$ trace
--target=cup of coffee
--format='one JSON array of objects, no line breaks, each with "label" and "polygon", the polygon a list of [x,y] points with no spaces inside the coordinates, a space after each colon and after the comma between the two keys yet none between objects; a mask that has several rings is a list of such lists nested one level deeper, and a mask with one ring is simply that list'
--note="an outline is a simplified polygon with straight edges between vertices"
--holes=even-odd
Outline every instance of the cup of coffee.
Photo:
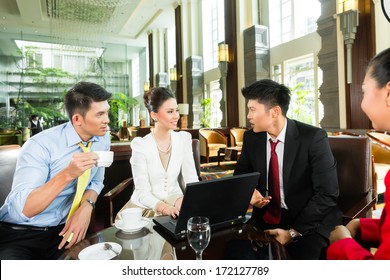
[{"label": "cup of coffee", "polygon": [[122,221],[124,226],[127,228],[134,228],[140,224],[141,223],[142,213],[142,209],[140,208],[127,208],[125,209],[119,213],[119,216]]},{"label": "cup of coffee", "polygon": [[97,159],[96,166],[99,167],[108,167],[112,164],[113,160],[114,152],[112,151],[94,151],[98,156],[98,161]]}]

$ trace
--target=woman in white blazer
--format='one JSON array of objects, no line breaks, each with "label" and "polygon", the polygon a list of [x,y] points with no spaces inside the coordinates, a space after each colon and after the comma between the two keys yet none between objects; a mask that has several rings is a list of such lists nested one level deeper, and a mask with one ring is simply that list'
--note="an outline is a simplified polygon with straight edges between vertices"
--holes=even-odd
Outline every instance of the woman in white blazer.
[{"label": "woman in white blazer", "polygon": [[143,137],[136,137],[131,143],[132,155],[130,160],[135,187],[134,191],[131,197],[130,206],[136,206],[147,209],[153,210],[153,215],[170,215],[174,217],[179,214],[183,193],[178,181],[180,172],[185,183],[194,182],[198,181],[198,178],[193,157],[191,134],[183,131],[175,132],[179,118],[179,113],[177,103],[173,94],[166,88],[158,87],[146,92],[144,96],[144,102],[154,122],[154,127],[152,132]]}]

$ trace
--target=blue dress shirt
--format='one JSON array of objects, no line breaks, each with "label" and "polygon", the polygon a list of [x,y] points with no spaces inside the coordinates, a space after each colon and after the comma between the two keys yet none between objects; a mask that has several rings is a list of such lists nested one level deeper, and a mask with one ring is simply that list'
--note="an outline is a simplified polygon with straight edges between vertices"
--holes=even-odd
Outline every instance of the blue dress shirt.
[{"label": "blue dress shirt", "polygon": [[[77,179],[74,180],[67,186],[60,193],[47,208],[37,215],[30,218],[26,217],[22,212],[27,198],[32,191],[46,183],[66,167],[69,165],[73,154],[83,152],[78,145],[81,139],[70,122],[64,124],[45,130],[31,138],[21,148],[17,163],[13,181],[12,190],[6,199],[4,204],[0,209],[0,221],[17,224],[29,225],[42,227],[51,226],[56,226],[65,222],[75,195],[77,183]],[[95,191],[99,194],[103,188],[104,168],[93,167],[91,170],[91,175],[86,189]],[[97,151],[110,150],[110,138],[108,133],[104,137],[96,136],[91,139],[92,142],[91,151]]]}]

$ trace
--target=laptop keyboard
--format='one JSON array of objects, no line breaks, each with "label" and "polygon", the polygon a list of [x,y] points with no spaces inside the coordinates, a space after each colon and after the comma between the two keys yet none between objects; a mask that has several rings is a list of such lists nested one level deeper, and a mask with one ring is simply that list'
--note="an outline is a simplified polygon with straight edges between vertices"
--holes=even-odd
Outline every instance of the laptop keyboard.
[{"label": "laptop keyboard", "polygon": [[178,216],[175,218],[171,218],[169,222],[169,223],[174,225],[175,226],[176,226],[178,218]]}]

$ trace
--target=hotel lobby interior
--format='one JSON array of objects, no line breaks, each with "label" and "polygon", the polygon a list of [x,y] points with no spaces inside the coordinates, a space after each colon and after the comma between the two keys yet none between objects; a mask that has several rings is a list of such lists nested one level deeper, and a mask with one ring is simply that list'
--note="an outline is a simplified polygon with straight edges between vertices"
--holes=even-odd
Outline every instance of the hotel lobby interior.
[{"label": "hotel lobby interior", "polygon": [[[241,151],[242,137],[237,136],[237,131],[251,129],[247,118],[248,110],[240,89],[258,80],[271,79],[288,86],[291,91],[291,103],[287,117],[322,128],[327,131],[329,138],[359,138],[368,140],[357,149],[367,149],[364,167],[366,186],[364,191],[371,203],[365,211],[364,216],[379,217],[383,206],[384,176],[390,168],[390,137],[386,131],[376,131],[360,106],[363,97],[361,86],[368,62],[376,54],[390,46],[390,1],[371,0],[133,0],[0,0],[0,156],[1,178],[11,178],[1,183],[1,205],[10,190],[14,168],[6,169],[10,161],[4,159],[5,147],[16,149],[15,159],[20,148],[30,137],[28,122],[31,115],[38,114],[46,129],[67,121],[63,100],[64,94],[74,84],[82,80],[97,83],[113,94],[110,115],[111,149],[114,153],[114,162],[106,171],[103,190],[98,198],[90,229],[90,235],[113,226],[115,215],[128,200],[132,192],[131,153],[130,142],[136,137],[143,137],[151,131],[153,123],[143,103],[143,93],[154,87],[167,87],[175,94],[180,112],[180,119],[177,129],[187,131],[192,134],[194,154],[200,177],[205,180],[231,176]],[[335,157],[350,155],[338,152],[338,140],[330,140]],[[143,231],[138,234],[141,239],[150,232]],[[189,252],[184,252],[182,258],[188,258]],[[67,254],[66,259],[78,258]]]}]

